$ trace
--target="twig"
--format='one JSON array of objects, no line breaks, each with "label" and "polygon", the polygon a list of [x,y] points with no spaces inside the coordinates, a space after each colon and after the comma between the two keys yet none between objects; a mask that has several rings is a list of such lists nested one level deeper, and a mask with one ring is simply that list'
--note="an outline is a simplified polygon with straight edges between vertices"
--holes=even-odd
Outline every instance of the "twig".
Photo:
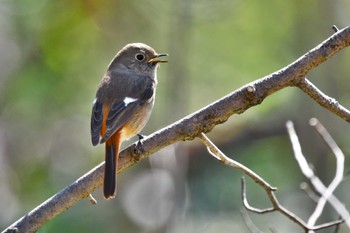
[{"label": "twig", "polygon": [[345,160],[344,155],[336,143],[325,128],[324,127],[315,117],[310,120],[310,124],[315,127],[318,132],[330,148],[334,154],[336,159],[336,172],[334,178],[326,190],[323,192],[321,197],[317,204],[316,208],[313,213],[310,217],[308,221],[308,224],[312,226],[316,224],[317,219],[319,218],[330,195],[332,195],[334,191],[341,182],[343,178],[344,170],[344,162]]},{"label": "twig", "polygon": [[[320,179],[314,174],[312,170],[309,166],[302,152],[299,140],[296,133],[294,129],[293,123],[289,120],[286,124],[288,132],[290,138],[294,153],[296,159],[299,165],[300,169],[306,178],[308,178],[315,189],[318,193],[323,194],[323,197],[327,189]],[[350,215],[349,213],[343,204],[331,193],[327,195],[327,199],[332,206],[345,221],[346,225],[350,228]]]},{"label": "twig", "polygon": [[[276,196],[274,195],[273,191],[270,191],[270,193],[267,193],[271,202],[273,206],[272,208],[261,209],[253,207],[251,207],[248,203],[246,196],[246,186],[244,177],[242,177],[241,182],[241,186],[242,194],[241,192],[242,197],[242,201],[246,209],[255,213],[262,214],[275,211],[278,211],[287,217],[300,226],[304,229],[308,229],[305,222],[293,213],[288,210],[281,205],[278,201]],[[268,192],[266,189],[264,191]]]},{"label": "twig", "polygon": [[97,200],[91,195],[93,194],[89,194],[88,198],[91,204],[96,205],[97,204]]},{"label": "twig", "polygon": [[[337,224],[334,230],[334,233],[337,233],[339,231],[340,225],[339,223],[338,226]],[[339,221],[341,218],[342,217],[339,217]]]},{"label": "twig", "polygon": [[332,25],[332,30],[333,28],[334,32],[338,32],[339,30],[337,26],[336,25]]},{"label": "twig", "polygon": [[279,203],[275,195],[268,195],[274,207],[272,209],[268,208],[266,209],[262,209],[251,207],[246,199],[246,189],[245,180],[243,176],[241,180],[242,188],[242,197],[244,205],[246,209],[256,213],[262,214],[274,211],[277,211],[281,213],[301,227],[305,230],[305,232],[315,231],[319,230],[338,225],[344,222],[344,220],[337,220],[315,226],[310,226],[297,216],[293,213],[291,212],[280,204]]},{"label": "twig", "polygon": [[208,137],[203,133],[201,133],[198,137],[207,147],[208,151],[213,157],[217,159],[221,162],[227,165],[235,168],[239,170],[243,173],[250,177],[252,179],[266,190],[271,190],[273,191],[278,190],[270,185],[262,178],[250,169],[238,162],[233,160],[228,157],[216,147],[214,143],[212,143]]},{"label": "twig", "polygon": [[272,212],[276,210],[274,207],[267,208],[263,209],[253,207],[249,204],[246,193],[246,186],[244,177],[242,177],[241,182],[241,197],[243,204],[245,208],[246,209],[250,211],[255,213],[262,214]]},{"label": "twig", "polygon": [[306,231],[314,230],[318,230],[322,229],[342,223],[344,221],[336,221],[329,223],[323,224],[316,226],[308,226],[303,220],[293,213],[281,205],[273,192],[277,190],[274,188],[259,176],[248,168],[238,162],[233,160],[228,157],[216,147],[214,143],[203,133],[198,136],[207,148],[209,153],[215,158],[226,165],[233,167],[239,170],[251,178],[265,190],[272,204],[272,208],[261,209],[250,206],[247,199],[246,193],[246,189],[245,180],[243,176],[241,180],[242,190],[242,201],[246,209],[253,212],[257,213],[262,214],[275,211],[278,211],[287,217],[300,226]]},{"label": "twig", "polygon": [[[328,59],[341,50],[350,45],[350,26],[340,30],[291,64],[273,73],[242,87],[226,96],[196,112],[154,133],[144,140],[142,146],[143,150],[137,150],[142,152],[138,155],[141,160],[167,146],[179,141],[192,140],[198,136],[201,132],[210,132],[216,125],[226,122],[228,118],[234,114],[239,114],[254,106],[259,104],[268,96],[284,88],[297,85],[307,74],[310,71]],[[18,228],[20,232],[35,232],[44,224],[63,211],[68,209],[79,201],[85,198],[98,187],[102,184],[102,180],[104,168],[103,162],[85,175],[43,203],[28,214],[3,231],[6,232],[11,228]],[[118,173],[136,163],[132,156],[137,146],[136,142],[121,152],[118,163]]]},{"label": "twig", "polygon": [[297,87],[298,87],[318,103],[318,104],[332,112],[340,117],[350,123],[350,111],[341,105],[340,105],[338,101],[333,98],[330,97],[325,94],[306,78],[300,81],[297,85]]}]

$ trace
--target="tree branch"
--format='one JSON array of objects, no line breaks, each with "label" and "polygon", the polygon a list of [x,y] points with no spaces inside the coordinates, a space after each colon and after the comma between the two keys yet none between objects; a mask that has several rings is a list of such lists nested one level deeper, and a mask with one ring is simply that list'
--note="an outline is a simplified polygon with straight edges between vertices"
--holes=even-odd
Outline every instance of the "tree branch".
[{"label": "tree branch", "polygon": [[[297,86],[309,71],[316,67],[344,48],[350,45],[350,26],[338,31],[316,47],[286,67],[254,82],[244,86],[213,103],[165,128],[162,129],[152,134],[143,141],[143,146],[133,144],[121,152],[119,159],[118,172],[122,171],[128,167],[136,163],[139,159],[143,159],[163,148],[178,141],[188,140],[192,140],[202,132],[209,132],[218,124],[224,123],[232,114],[240,114],[252,107],[259,104],[268,96],[284,88],[291,86]],[[104,162],[96,167],[73,183],[46,201],[9,227],[3,232],[8,232],[12,229],[17,229],[21,232],[34,232],[41,226],[63,211],[69,208],[79,201],[89,196],[89,194],[102,184],[104,166]],[[136,161],[135,156],[139,158]]]},{"label": "tree branch", "polygon": [[341,105],[340,105],[338,101],[326,95],[321,91],[312,83],[306,78],[300,81],[297,85],[297,87],[298,87],[308,95],[320,105],[325,108],[337,115],[343,119],[350,123],[350,111]]},{"label": "tree branch", "polygon": [[328,188],[322,182],[314,173],[307,162],[304,155],[303,155],[298,137],[296,133],[292,122],[287,122],[286,126],[289,134],[293,149],[295,157],[299,165],[300,169],[306,178],[308,178],[315,189],[318,193],[322,194],[321,198],[318,201],[318,206],[313,215],[309,220],[309,224],[312,225],[314,224],[321,213],[324,205],[327,200],[331,205],[345,221],[346,225],[350,228],[350,214],[343,204],[333,194],[334,190],[342,179],[343,175],[344,156],[339,148],[335,143],[328,133],[326,133],[324,127],[320,126],[314,119],[312,124],[318,124],[314,126],[320,132],[331,149],[336,156],[337,160],[337,168],[335,177],[331,183]]},{"label": "tree branch", "polygon": [[[246,192],[246,188],[244,176],[241,181],[241,193],[242,201],[246,210],[257,213],[262,214],[278,211],[297,224],[305,230],[305,232],[315,231],[337,225],[343,222],[343,220],[338,220],[316,226],[313,224],[306,223],[299,217],[280,204],[274,192],[278,189],[272,187],[271,185],[258,175],[248,168],[242,164],[229,158],[215,146],[215,145],[203,132],[198,136],[204,145],[205,144],[207,148],[209,153],[215,158],[226,165],[233,167],[239,170],[246,175],[253,179],[257,184],[263,188],[268,196],[273,207],[262,209],[256,208],[251,206],[248,202]],[[247,226],[252,230],[251,226]],[[245,217],[245,221],[247,220]]]}]

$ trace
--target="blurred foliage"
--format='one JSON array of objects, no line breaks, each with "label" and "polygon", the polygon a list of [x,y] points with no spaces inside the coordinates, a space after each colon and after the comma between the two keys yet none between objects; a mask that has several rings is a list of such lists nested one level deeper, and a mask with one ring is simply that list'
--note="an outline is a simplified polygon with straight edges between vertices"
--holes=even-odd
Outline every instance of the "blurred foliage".
[{"label": "blurred foliage", "polygon": [[[162,1],[60,0],[15,1],[0,1],[0,187],[1,193],[0,210],[0,226],[4,228],[99,163],[103,161],[103,146],[93,148],[90,143],[89,126],[91,105],[99,81],[111,59],[120,48],[131,42],[145,42],[160,52],[170,53],[169,63],[159,68],[159,82],[156,104],[151,118],[143,133],[148,134],[208,104],[245,84],[279,69],[293,61],[333,33],[331,26],[345,27],[349,21],[350,2],[344,0],[276,1],[226,0],[220,1],[198,0]],[[219,163],[209,156],[201,144],[195,141],[181,143],[160,152],[119,175],[119,189],[117,198],[108,202],[102,199],[101,190],[94,192],[99,204],[92,206],[86,199],[60,215],[43,227],[40,232],[248,232],[240,216],[240,173]],[[278,195],[284,204],[302,217],[307,218],[315,206],[297,186],[304,180],[294,160],[284,124],[289,119],[294,120],[305,153],[319,176],[328,183],[334,174],[334,159],[322,141],[308,124],[309,117],[317,117],[322,121],[348,157],[350,153],[348,124],[319,106],[297,88],[289,88],[270,96],[261,104],[217,127],[208,135],[230,156],[245,164],[279,188]],[[327,94],[338,99],[345,106],[350,107],[349,95],[350,51],[346,49],[309,74],[309,79]],[[262,231],[272,225],[281,232],[294,232],[299,230],[294,224],[274,214],[266,216],[251,216]],[[248,182],[248,197],[256,205],[264,207],[269,205],[262,190],[254,184]],[[336,193],[346,205],[350,204],[346,195],[350,190],[347,182]],[[336,219],[337,215],[331,209],[327,209],[322,220]],[[347,232],[344,226],[339,232]]]}]

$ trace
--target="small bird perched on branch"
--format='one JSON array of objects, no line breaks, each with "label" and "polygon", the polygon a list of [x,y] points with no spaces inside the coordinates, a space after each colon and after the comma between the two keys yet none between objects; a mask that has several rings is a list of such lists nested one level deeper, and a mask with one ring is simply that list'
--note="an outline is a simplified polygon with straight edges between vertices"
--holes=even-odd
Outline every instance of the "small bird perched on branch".
[{"label": "small bird perched on branch", "polygon": [[160,63],[164,63],[168,61],[160,60],[161,57],[167,56],[167,54],[157,54],[154,49],[147,45],[140,43],[133,43],[127,45],[119,51],[110,64],[107,71],[100,82],[92,108],[91,121],[91,135],[92,143],[95,147],[98,143],[105,143],[105,168],[103,192],[106,199],[114,198],[116,191],[116,170],[121,142],[139,133],[145,125],[149,118],[154,104],[157,81],[156,71]]}]

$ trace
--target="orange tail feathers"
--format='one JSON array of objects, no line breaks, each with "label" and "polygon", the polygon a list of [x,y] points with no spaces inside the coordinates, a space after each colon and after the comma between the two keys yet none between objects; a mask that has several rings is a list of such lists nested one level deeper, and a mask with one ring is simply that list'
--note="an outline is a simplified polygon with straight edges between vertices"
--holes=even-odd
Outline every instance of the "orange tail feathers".
[{"label": "orange tail feathers", "polygon": [[116,171],[118,164],[119,151],[121,142],[120,134],[121,133],[117,132],[115,134],[111,136],[112,137],[108,139],[105,144],[105,165],[104,184],[103,188],[104,196],[107,199],[115,198],[114,197],[116,193]]}]

